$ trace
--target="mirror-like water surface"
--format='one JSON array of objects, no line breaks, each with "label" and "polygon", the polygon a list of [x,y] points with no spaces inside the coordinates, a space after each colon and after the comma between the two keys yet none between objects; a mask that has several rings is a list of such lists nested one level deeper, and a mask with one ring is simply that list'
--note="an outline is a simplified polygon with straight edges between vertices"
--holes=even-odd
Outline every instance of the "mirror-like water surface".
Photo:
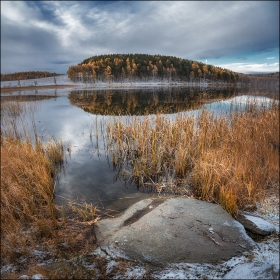
[{"label": "mirror-like water surface", "polygon": [[[166,88],[168,89],[150,89],[92,90],[76,90],[50,93],[28,94],[2,96],[2,103],[8,102],[13,103],[16,99],[23,105],[27,105],[28,117],[24,121],[32,129],[32,120],[36,127],[37,134],[41,136],[49,135],[62,140],[67,150],[64,165],[56,183],[55,196],[57,203],[61,204],[66,203],[67,199],[90,203],[108,211],[121,211],[137,201],[146,198],[149,194],[144,190],[138,190],[135,186],[121,180],[113,166],[111,160],[106,151],[104,139],[106,131],[106,122],[115,118],[127,119],[135,116],[142,118],[147,115],[162,114],[173,117],[179,114],[197,114],[203,109],[211,111],[218,115],[226,114],[237,106],[246,101],[249,97],[241,97],[235,88],[215,89]],[[266,97],[257,97],[266,104],[270,99]],[[21,116],[17,116],[17,121],[22,124]],[[1,111],[2,116],[5,111]]]}]

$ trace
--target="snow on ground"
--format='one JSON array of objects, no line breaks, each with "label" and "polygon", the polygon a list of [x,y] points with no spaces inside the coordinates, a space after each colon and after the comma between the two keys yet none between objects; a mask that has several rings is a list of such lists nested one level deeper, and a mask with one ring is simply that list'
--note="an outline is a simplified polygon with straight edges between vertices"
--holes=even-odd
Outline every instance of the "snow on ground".
[{"label": "snow on ground", "polygon": [[[237,96],[227,100],[223,100],[223,103],[243,104],[254,103],[259,104],[257,105],[262,105],[269,104],[274,100],[268,97],[261,96],[243,95],[241,96]],[[276,99],[275,102],[279,103],[278,99],[277,101]]]},{"label": "snow on ground", "polygon": [[[129,87],[133,88],[144,87],[165,87],[177,85],[178,86],[184,86],[193,85],[190,83],[178,83],[158,82],[137,82],[113,83],[115,82],[107,83],[102,82],[92,83],[83,83],[82,81],[76,82],[71,81],[66,75],[55,76],[57,86],[58,85],[73,85],[85,88],[105,88],[109,87],[112,88]],[[55,85],[54,77],[48,77],[46,78],[32,79],[16,81],[5,81],[1,82],[1,88],[10,87],[19,87],[19,82],[21,87],[34,86],[34,89],[39,86],[51,86]],[[209,84],[205,83],[202,83],[199,85],[205,87]]]},{"label": "snow on ground", "polygon": [[[56,84],[59,85],[75,85],[73,84],[79,85],[83,85],[83,83],[82,82],[78,83],[75,83],[70,80],[67,76],[68,75],[61,75],[59,76],[53,77],[49,77],[36,79],[20,80],[20,86],[24,87],[31,86],[35,86],[35,82],[37,82],[36,86],[42,86],[55,85],[54,78],[56,79]],[[4,87],[18,87],[18,82],[17,80],[15,81],[5,81],[1,82],[1,88]]]},{"label": "snow on ground", "polygon": [[44,279],[44,276],[41,274],[35,274],[31,276],[31,278],[28,277],[30,276],[26,275],[23,275],[19,277],[19,279],[35,279],[33,280],[37,279],[35,280],[40,279]]},{"label": "snow on ground", "polygon": [[[257,243],[256,249],[251,252],[247,252],[238,257],[234,257],[229,260],[217,265],[210,264],[182,263],[168,265],[166,268],[156,268],[150,272],[146,265],[138,263],[128,265],[122,273],[117,269],[119,266],[119,262],[127,259],[123,252],[119,252],[115,247],[114,249],[107,247],[98,248],[89,255],[101,257],[106,259],[106,272],[109,273],[115,270],[116,272],[112,278],[110,275],[110,279],[142,279],[148,275],[150,275],[151,279],[279,279],[279,239],[277,235],[274,235],[262,241]],[[82,263],[85,269],[92,270],[96,269],[96,265],[93,263],[82,259]],[[13,271],[17,269],[17,266],[9,265],[1,268],[1,273],[5,271]],[[21,275],[21,279],[43,279],[42,275],[32,275],[27,278],[27,275]],[[71,260],[65,260],[65,262],[75,265],[75,259]],[[44,255],[44,252],[34,251],[34,255]],[[41,266],[52,263],[45,260],[46,261],[37,265]],[[53,264],[56,260],[52,260]]]},{"label": "snow on ground", "polygon": [[165,269],[157,274],[153,275],[155,279],[278,279],[279,275],[279,242],[273,238],[264,242],[258,243],[258,248],[251,252],[239,257],[235,257],[219,265],[203,264],[174,264]]},{"label": "snow on ground", "polygon": [[[120,261],[128,262],[128,258],[115,246],[105,247],[107,246],[100,247],[89,254],[90,262],[86,257],[82,258],[82,264],[85,269],[90,270],[96,270],[96,264],[91,260],[95,257],[100,257],[106,259],[106,273],[117,271],[112,278],[110,275],[110,279],[141,279],[150,277],[153,279],[279,279],[279,197],[272,196],[257,204],[257,210],[251,214],[257,215],[274,224],[277,233],[267,237],[260,241],[256,242],[256,247],[250,252],[246,252],[240,256],[234,257],[227,261],[216,265],[210,264],[183,263],[171,264],[164,268],[157,268],[150,271],[145,264],[137,263],[129,263],[122,271],[118,270]],[[37,266],[43,267],[56,262],[55,258],[48,252],[46,252],[38,247],[32,254],[37,261]],[[1,267],[1,273],[10,272],[10,273],[19,269],[18,265],[14,264],[9,264]],[[27,275],[21,275],[22,279],[43,279],[42,275],[34,274],[27,277]],[[65,260],[65,263],[69,263],[75,265],[75,259],[70,260]],[[28,263],[28,259],[21,259],[20,263]],[[213,230],[209,227],[209,231]]]}]

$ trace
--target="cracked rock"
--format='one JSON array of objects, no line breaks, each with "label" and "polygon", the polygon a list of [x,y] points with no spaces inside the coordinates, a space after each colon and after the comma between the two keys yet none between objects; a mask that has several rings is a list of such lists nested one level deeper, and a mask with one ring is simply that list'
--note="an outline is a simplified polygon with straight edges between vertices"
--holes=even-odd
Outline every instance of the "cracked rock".
[{"label": "cracked rock", "polygon": [[124,214],[117,218],[100,220],[96,225],[96,231],[97,243],[101,246],[109,246],[118,240],[119,244],[119,248],[126,256],[132,260],[136,260],[158,266],[163,266],[169,263],[177,263],[181,262],[196,263],[215,263],[225,261],[246,251],[251,250],[255,245],[254,241],[247,235],[243,226],[218,205],[189,198],[169,198],[156,202],[156,199],[148,199],[140,201],[129,208]]}]

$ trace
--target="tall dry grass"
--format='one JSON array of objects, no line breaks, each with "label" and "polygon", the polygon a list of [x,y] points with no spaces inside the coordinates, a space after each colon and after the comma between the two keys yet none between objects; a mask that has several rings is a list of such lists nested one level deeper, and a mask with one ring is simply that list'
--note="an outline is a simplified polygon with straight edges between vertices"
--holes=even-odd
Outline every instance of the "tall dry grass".
[{"label": "tall dry grass", "polygon": [[63,160],[63,146],[61,141],[57,141],[53,139],[49,139],[47,143],[42,143],[36,132],[36,127],[33,120],[33,138],[27,132],[26,125],[33,117],[37,107],[35,103],[31,103],[19,102],[19,100],[1,102],[1,262],[12,262],[16,261],[23,255],[28,255],[30,248],[35,247],[36,243],[43,238],[51,236],[57,225],[57,210],[53,200],[54,186],[54,177],[57,171],[57,167]]},{"label": "tall dry grass", "polygon": [[37,141],[35,148],[28,139],[23,140],[18,138],[4,137],[1,134],[1,256],[12,261],[25,252],[30,244],[41,238],[51,236],[53,230],[57,225],[57,211],[53,199],[54,185],[53,178],[56,168],[56,164],[63,160],[62,144],[58,142],[50,142],[46,144]]},{"label": "tall dry grass", "polygon": [[244,112],[233,111],[226,117],[218,118],[208,112],[204,111],[197,117],[178,116],[174,121],[158,114],[153,120],[147,117],[142,122],[135,119],[123,121],[116,119],[108,125],[107,142],[107,147],[112,159],[113,165],[117,166],[122,169],[123,176],[130,178],[142,187],[152,187],[159,193],[168,192],[192,195],[200,199],[221,204],[227,211],[233,215],[248,204],[254,204],[263,194],[265,189],[275,184],[279,184],[279,112],[278,103],[273,103],[269,108],[265,106],[259,107],[248,104]]},{"label": "tall dry grass", "polygon": [[[67,258],[72,259],[77,253],[82,254],[86,252],[87,248],[94,246],[95,239],[91,231],[91,225],[95,220],[95,207],[87,204],[74,204],[71,200],[69,206],[61,207],[56,205],[54,201],[55,177],[63,165],[64,154],[62,142],[50,137],[44,137],[44,141],[37,133],[34,118],[34,112],[38,109],[36,103],[22,103],[18,99],[1,103],[1,265],[12,263],[23,269],[36,263],[35,250],[43,250],[52,258]],[[60,245],[65,243],[69,244],[66,249]]]}]

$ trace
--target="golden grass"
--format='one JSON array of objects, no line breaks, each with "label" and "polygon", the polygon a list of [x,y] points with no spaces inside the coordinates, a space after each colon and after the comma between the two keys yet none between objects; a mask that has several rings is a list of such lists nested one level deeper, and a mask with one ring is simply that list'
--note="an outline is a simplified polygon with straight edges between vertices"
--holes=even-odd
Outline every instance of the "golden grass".
[{"label": "golden grass", "polygon": [[[64,154],[62,142],[50,137],[43,137],[46,141],[42,142],[37,134],[34,118],[34,113],[37,108],[37,104],[24,103],[18,100],[1,103],[1,265],[13,263],[23,269],[27,266],[32,268],[36,263],[36,257],[33,250],[41,250],[54,258],[66,258],[70,259],[78,253],[85,253],[89,249],[94,248],[96,242],[91,224],[97,221],[95,214],[96,208],[87,204],[76,204],[71,201],[66,207],[60,207],[55,204],[54,199],[55,177],[63,165]],[[33,125],[33,135],[31,138],[27,130],[28,123]],[[53,278],[60,278],[57,271],[53,271]],[[71,153],[71,144],[68,142],[67,151]],[[68,244],[66,249],[60,244]],[[81,222],[89,219],[91,222]]]},{"label": "golden grass", "polygon": [[28,137],[24,140],[16,137],[5,137],[1,134],[1,254],[3,258],[15,259],[26,251],[29,245],[39,238],[51,236],[53,230],[57,225],[57,211],[53,199],[54,185],[53,178],[56,169],[56,165],[63,160],[62,143],[53,141],[43,145],[38,139],[34,148]]},{"label": "golden grass", "polygon": [[227,211],[233,215],[248,204],[254,204],[263,194],[265,189],[274,184],[279,184],[279,112],[278,103],[272,103],[268,110],[263,106],[257,110],[256,105],[248,105],[245,112],[232,112],[226,117],[218,118],[208,112],[204,111],[197,117],[188,117],[180,115],[173,121],[166,117],[158,115],[153,120],[148,117],[142,121],[134,120],[123,122],[119,119],[109,124],[107,136],[108,144],[108,150],[111,154],[113,165],[122,167],[124,176],[130,176],[141,187],[153,186],[158,193],[171,192],[177,194],[191,194],[200,199],[221,204]]}]

